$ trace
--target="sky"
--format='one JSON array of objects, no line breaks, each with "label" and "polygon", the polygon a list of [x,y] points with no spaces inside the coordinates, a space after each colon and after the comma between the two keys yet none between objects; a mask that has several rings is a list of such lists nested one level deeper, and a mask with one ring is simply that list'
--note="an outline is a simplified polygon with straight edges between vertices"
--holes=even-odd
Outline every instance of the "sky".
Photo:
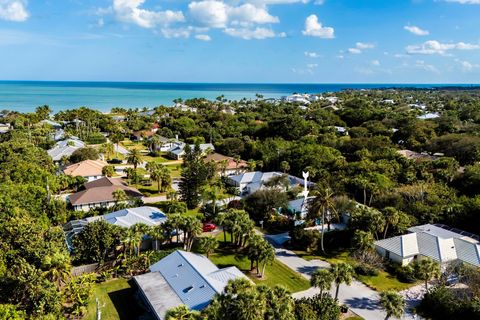
[{"label": "sky", "polygon": [[0,80],[142,81],[149,82],[223,82],[258,83],[480,83],[480,0],[161,0],[0,0]]}]

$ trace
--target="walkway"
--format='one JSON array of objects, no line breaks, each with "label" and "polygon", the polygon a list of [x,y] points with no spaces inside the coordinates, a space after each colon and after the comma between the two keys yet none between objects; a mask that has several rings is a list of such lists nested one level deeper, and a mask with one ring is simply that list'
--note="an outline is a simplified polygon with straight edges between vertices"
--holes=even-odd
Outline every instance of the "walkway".
[{"label": "walkway", "polygon": [[[379,307],[379,293],[356,280],[353,280],[350,285],[341,284],[338,298],[340,304],[346,304],[355,313],[367,320],[384,320],[386,316],[385,312]],[[318,268],[326,269],[331,267],[329,263],[321,260],[306,260],[298,256],[292,251],[282,248],[275,240],[283,239],[286,235],[265,235],[265,238],[274,245],[276,253],[276,258],[283,263],[300,274],[307,279],[310,279],[312,272]],[[313,287],[304,291],[295,293],[291,296],[295,298],[310,297],[320,293],[318,289]],[[416,319],[411,314],[407,314],[401,319]],[[332,284],[331,295],[334,296],[336,287]]]}]

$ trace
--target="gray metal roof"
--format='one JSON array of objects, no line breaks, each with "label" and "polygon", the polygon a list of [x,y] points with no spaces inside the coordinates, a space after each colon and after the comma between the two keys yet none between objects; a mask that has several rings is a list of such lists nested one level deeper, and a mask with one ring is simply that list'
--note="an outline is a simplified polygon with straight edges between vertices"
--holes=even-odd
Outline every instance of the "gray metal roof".
[{"label": "gray metal roof", "polygon": [[153,226],[161,224],[167,220],[167,216],[158,208],[146,206],[141,206],[143,207],[130,208],[117,211],[101,216],[90,217],[85,219],[88,222],[92,222],[100,219],[104,220],[110,224],[116,225],[122,227],[129,228],[135,224],[140,223],[145,224],[149,226]]},{"label": "gray metal roof", "polygon": [[[204,256],[179,250],[172,253],[150,267],[151,273],[160,273],[181,301],[184,304],[191,309],[196,310],[201,310],[207,306],[211,301],[215,294],[223,292],[225,286],[227,285],[228,281],[241,277],[248,279],[242,272],[235,267],[231,267],[220,269]],[[149,302],[154,305],[153,301]],[[171,294],[167,293],[168,297]],[[157,307],[153,306],[154,310]]]},{"label": "gray metal roof", "polygon": [[450,261],[458,260],[469,263],[476,266],[480,266],[480,242],[473,238],[443,228],[435,225],[427,224],[408,228],[413,233],[381,240],[375,242],[375,245],[405,258],[420,254],[442,263]]},{"label": "gray metal roof", "polygon": [[85,147],[85,143],[80,140],[72,138],[71,138],[69,139],[68,139],[57,142],[53,148],[47,151],[49,155],[53,160],[54,161],[60,161],[63,156],[70,156],[78,149],[83,148]]}]

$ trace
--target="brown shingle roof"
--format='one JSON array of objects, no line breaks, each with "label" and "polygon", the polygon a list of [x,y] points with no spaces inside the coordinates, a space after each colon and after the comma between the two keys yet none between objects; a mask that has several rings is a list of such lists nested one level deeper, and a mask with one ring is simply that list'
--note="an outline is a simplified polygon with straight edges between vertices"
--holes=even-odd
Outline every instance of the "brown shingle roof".
[{"label": "brown shingle roof", "polygon": [[114,201],[113,192],[119,189],[123,189],[128,197],[141,197],[142,195],[138,190],[127,186],[108,186],[104,187],[100,187],[92,188],[82,191],[76,193],[69,196],[69,200],[72,205],[92,204],[95,203],[110,202]]},{"label": "brown shingle roof", "polygon": [[204,159],[205,163],[212,162],[219,163],[223,161],[227,161],[227,165],[226,168],[228,170],[238,169],[247,167],[247,165],[246,161],[242,160],[241,159],[237,166],[237,164],[234,158],[230,157],[217,153],[209,153]]},{"label": "brown shingle roof", "polygon": [[115,178],[103,177],[103,178],[89,182],[84,185],[86,189],[96,188],[98,187],[117,186],[126,186],[126,184],[119,178]]},{"label": "brown shingle roof", "polygon": [[64,174],[72,176],[80,176],[84,177],[95,176],[101,176],[103,167],[107,165],[106,163],[98,160],[87,160],[77,163],[73,164],[67,167],[63,170]]}]

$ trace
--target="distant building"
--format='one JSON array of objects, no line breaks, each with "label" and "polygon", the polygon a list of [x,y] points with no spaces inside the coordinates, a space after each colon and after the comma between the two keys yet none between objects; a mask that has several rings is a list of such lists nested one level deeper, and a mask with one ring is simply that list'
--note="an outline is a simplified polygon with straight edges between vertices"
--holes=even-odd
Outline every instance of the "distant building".
[{"label": "distant building", "polygon": [[421,115],[416,118],[423,120],[430,120],[435,119],[440,117],[440,114],[436,112],[432,112],[434,113],[429,113],[422,115]]},{"label": "distant building", "polygon": [[145,274],[133,277],[136,283],[142,296],[155,318],[161,320],[165,319],[165,315],[168,310],[181,304],[186,305],[189,309],[200,311],[207,307],[211,302],[216,294],[221,294],[228,283],[228,281],[243,278],[248,279],[237,267],[229,267],[220,269],[204,256],[180,250],[172,253],[158,262],[149,267],[150,272]]},{"label": "distant building", "polygon": [[284,101],[292,103],[299,103],[304,105],[308,105],[312,102],[309,100],[310,96],[306,94],[292,94],[292,95],[284,97]]},{"label": "distant building", "polygon": [[383,257],[393,261],[402,265],[406,265],[414,261],[427,257],[432,259],[442,264],[455,261],[464,262],[480,268],[480,237],[457,229],[453,229],[441,224],[428,224],[409,228],[410,233],[403,235],[381,240],[375,242],[376,251]]},{"label": "distant building", "polygon": [[108,164],[104,162],[97,160],[86,160],[67,166],[63,171],[64,175],[76,176],[80,176],[85,178],[88,182],[96,180],[103,177],[102,169]]},{"label": "distant building", "polygon": [[[254,172],[247,172],[236,175],[229,176],[227,182],[231,185],[237,187],[239,191],[241,196],[248,196],[255,192],[255,191],[263,189],[265,185],[272,179],[284,176],[284,174],[279,172],[264,172],[256,171]],[[286,175],[288,183],[290,187],[299,186],[304,186],[304,180],[300,178],[290,175]],[[308,182],[309,187],[315,184]]]},{"label": "distant building", "polygon": [[107,207],[107,208],[112,206],[116,203],[113,195],[114,191],[121,189],[125,192],[128,197],[139,198],[143,196],[137,189],[129,187],[119,178],[114,178],[103,177],[103,178],[85,183],[85,190],[77,192],[68,196],[67,200],[76,211],[82,210],[83,211],[87,211],[93,208]]},{"label": "distant building", "polygon": [[[174,160],[178,160],[182,159],[185,154],[185,148],[186,144],[182,142],[178,141],[177,141],[173,143],[171,148],[167,151],[168,156]],[[214,151],[215,149],[213,145],[214,144],[207,143],[205,144],[199,144],[200,149],[203,154],[205,154],[209,151]],[[194,149],[196,145],[190,145],[191,148]]]},{"label": "distant building", "polygon": [[80,140],[76,137],[71,137],[71,138],[63,140],[57,142],[53,148],[47,151],[48,155],[51,157],[54,162],[59,162],[64,156],[69,157],[77,150],[85,147],[86,146],[84,142]]},{"label": "distant building", "polygon": [[0,134],[3,134],[9,132],[11,130],[11,126],[10,123],[0,123]]},{"label": "distant building", "polygon": [[247,164],[245,160],[241,160],[237,163],[234,158],[230,157],[217,153],[209,153],[204,159],[204,163],[212,163],[210,162],[216,163],[219,174],[222,175],[228,176],[236,174],[243,172],[247,169]]},{"label": "distant building", "polygon": [[413,160],[428,160],[433,161],[438,159],[438,157],[437,156],[433,156],[426,153],[420,153],[405,149],[406,150],[398,150],[397,153],[408,159]]}]

